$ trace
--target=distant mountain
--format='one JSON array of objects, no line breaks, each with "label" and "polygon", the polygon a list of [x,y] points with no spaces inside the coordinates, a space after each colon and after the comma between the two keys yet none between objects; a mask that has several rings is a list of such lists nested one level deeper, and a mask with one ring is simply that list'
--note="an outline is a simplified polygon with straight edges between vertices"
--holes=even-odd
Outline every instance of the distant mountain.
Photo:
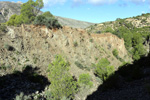
[{"label": "distant mountain", "polygon": [[[11,15],[16,14],[20,14],[20,11],[21,7],[20,7],[22,3],[20,2],[15,3],[13,2],[1,1],[0,4],[0,23],[2,23],[8,21],[11,16]],[[68,18],[65,18],[57,16],[56,17],[60,23],[61,24],[67,26],[69,26],[75,28],[85,28],[91,26],[89,25],[94,25],[94,23],[92,23],[81,21]]]},{"label": "distant mountain", "polygon": [[64,25],[76,28],[86,28],[92,25],[94,25],[94,23],[84,22],[86,21],[81,21],[73,19],[61,17],[59,16],[55,16],[57,20],[58,20],[61,25]]}]

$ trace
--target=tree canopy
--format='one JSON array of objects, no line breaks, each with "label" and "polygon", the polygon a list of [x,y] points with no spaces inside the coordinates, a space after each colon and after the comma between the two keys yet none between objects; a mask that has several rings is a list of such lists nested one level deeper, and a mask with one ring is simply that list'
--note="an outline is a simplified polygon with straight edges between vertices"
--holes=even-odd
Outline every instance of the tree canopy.
[{"label": "tree canopy", "polygon": [[45,7],[44,6],[43,0],[36,0],[35,2],[32,0],[27,0],[29,1],[21,5],[21,14],[19,15],[12,15],[8,22],[7,21],[7,25],[20,26],[18,25],[25,24],[29,24],[33,22],[35,18],[38,14],[41,8]]},{"label": "tree canopy", "polygon": [[49,66],[49,73],[48,77],[49,77],[51,83],[50,87],[52,94],[54,98],[54,99],[58,100],[62,98],[63,97],[72,98],[73,95],[76,91],[77,86],[77,82],[75,81],[74,80],[72,76],[70,75],[69,70],[69,64],[66,62],[65,61],[59,54],[57,57],[56,55],[55,61],[51,64]]}]

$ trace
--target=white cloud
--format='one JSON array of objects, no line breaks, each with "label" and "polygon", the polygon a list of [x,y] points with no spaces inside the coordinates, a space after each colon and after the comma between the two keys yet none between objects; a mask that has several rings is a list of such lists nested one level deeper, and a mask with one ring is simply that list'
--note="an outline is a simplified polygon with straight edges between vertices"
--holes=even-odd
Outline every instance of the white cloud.
[{"label": "white cloud", "polygon": [[118,1],[119,0],[88,0],[88,3],[96,5],[100,5],[107,4],[112,4]]},{"label": "white cloud", "polygon": [[136,4],[140,4],[145,2],[147,0],[123,0],[127,2],[132,2]]},{"label": "white cloud", "polygon": [[119,0],[73,0],[73,5],[77,5],[84,4],[89,3],[87,4],[97,5],[110,4],[117,2]]},{"label": "white cloud", "polygon": [[43,0],[45,7],[50,6],[57,4],[63,4],[68,0]]}]

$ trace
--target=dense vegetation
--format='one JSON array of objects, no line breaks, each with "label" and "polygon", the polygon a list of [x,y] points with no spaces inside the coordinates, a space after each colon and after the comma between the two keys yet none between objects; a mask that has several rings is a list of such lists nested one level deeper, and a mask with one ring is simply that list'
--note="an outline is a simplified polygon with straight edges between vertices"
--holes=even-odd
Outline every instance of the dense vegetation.
[{"label": "dense vegetation", "polygon": [[43,9],[44,4],[42,0],[36,0],[35,2],[32,0],[27,0],[29,1],[21,5],[21,14],[20,15],[16,15],[16,14],[11,16],[8,22],[7,21],[7,25],[18,26],[20,26],[22,24],[28,24],[32,23],[39,12],[42,7]]},{"label": "dense vegetation", "polygon": [[27,0],[29,1],[21,5],[21,14],[19,15],[15,15],[17,14],[12,15],[9,20],[6,24],[10,26],[20,26],[22,24],[31,24],[40,25],[44,25],[48,27],[49,28],[60,28],[61,26],[51,13],[48,11],[42,14],[43,15],[38,15],[40,11],[40,9],[44,7],[44,5],[43,0],[36,0],[35,2],[32,0]]},{"label": "dense vegetation", "polygon": [[34,24],[37,25],[44,25],[51,29],[54,28],[60,28],[61,26],[58,22],[54,17],[47,17],[47,15],[40,15],[36,17],[34,21]]},{"label": "dense vegetation", "polygon": [[111,33],[119,37],[119,38],[123,38],[125,42],[125,46],[129,53],[129,55],[134,59],[132,60],[137,60],[139,59],[146,54],[146,49],[144,47],[145,44],[148,40],[150,36],[150,27],[148,22],[147,21],[148,19],[146,18],[150,17],[150,14],[149,13],[145,14],[140,15],[142,16],[137,16],[130,19],[133,19],[134,21],[138,21],[137,20],[141,22],[142,23],[138,26],[137,26],[133,23],[131,22],[133,21],[129,21],[126,19],[122,19],[118,18],[116,21],[112,22],[101,23],[103,24],[102,26],[98,26],[97,24],[94,26],[92,26],[88,28],[88,32],[91,32],[99,34],[104,33],[110,32]]},{"label": "dense vegetation", "polygon": [[144,47],[144,41],[147,41],[147,39],[150,35],[148,32],[149,32],[150,27],[146,27],[138,28],[134,27],[131,23],[124,22],[126,21],[122,19],[118,20],[117,20],[120,25],[120,27],[119,27],[112,32],[111,30],[111,32],[116,35],[120,38],[123,38],[125,42],[125,45],[128,51],[129,51],[129,55],[130,53],[135,61],[136,60],[140,59],[141,56],[145,55],[146,51]]}]

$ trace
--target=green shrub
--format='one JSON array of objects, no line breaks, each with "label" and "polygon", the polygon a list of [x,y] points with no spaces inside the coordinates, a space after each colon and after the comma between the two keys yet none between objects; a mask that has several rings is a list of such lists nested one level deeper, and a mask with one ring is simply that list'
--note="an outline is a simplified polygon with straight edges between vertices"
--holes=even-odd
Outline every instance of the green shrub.
[{"label": "green shrub", "polygon": [[50,87],[52,95],[55,98],[53,99],[58,99],[56,100],[63,98],[61,97],[73,98],[73,95],[76,93],[77,89],[77,83],[70,74],[69,71],[69,65],[66,61],[65,63],[65,60],[59,55],[55,57],[55,61],[49,65],[49,69],[48,70],[49,74],[48,76],[50,80],[51,84]]},{"label": "green shrub", "polygon": [[78,82],[82,87],[82,85],[86,87],[87,86],[92,87],[93,85],[93,83],[92,83],[90,75],[88,73],[86,74],[80,74]]},{"label": "green shrub", "polygon": [[37,25],[45,25],[46,20],[47,20],[45,16],[41,15],[40,15],[36,17],[34,21],[34,24]]},{"label": "green shrub", "polygon": [[114,66],[109,66],[110,62],[105,58],[102,58],[96,65],[95,74],[103,80],[103,81],[107,79],[109,76],[110,75],[115,71]]},{"label": "green shrub", "polygon": [[118,59],[118,50],[116,49],[115,48],[112,52],[114,56]]},{"label": "green shrub", "polygon": [[20,26],[23,22],[24,24],[24,20],[25,21],[23,17],[25,16],[19,15],[15,15],[17,14],[13,15],[12,15],[9,20],[8,22],[7,20],[6,24],[9,26]]},{"label": "green shrub", "polygon": [[113,33],[113,29],[110,27],[108,27],[103,31],[107,33],[108,32]]},{"label": "green shrub", "polygon": [[5,24],[0,24],[0,31],[5,32],[7,32],[7,28]]},{"label": "green shrub", "polygon": [[9,20],[6,24],[9,26],[14,26],[15,24],[15,22],[17,15],[15,14],[11,16]]},{"label": "green shrub", "polygon": [[6,70],[8,68],[3,64],[1,64],[0,67],[0,69]]},{"label": "green shrub", "polygon": [[18,94],[14,99],[15,100],[31,100],[31,97],[24,95],[24,93],[22,91],[19,96]]},{"label": "green shrub", "polygon": [[63,27],[59,24],[58,20],[54,19],[56,18],[49,17],[48,19],[47,17],[47,20],[45,24],[48,28],[52,29],[53,28],[61,28]]},{"label": "green shrub", "polygon": [[93,43],[93,39],[88,40],[92,43]]},{"label": "green shrub", "polygon": [[15,19],[15,21],[14,25],[16,26],[20,26],[23,22],[23,16],[21,15],[17,15]]},{"label": "green shrub", "polygon": [[36,17],[34,21],[34,24],[37,25],[43,25],[48,26],[46,27],[51,29],[54,28],[61,28],[61,26],[55,18],[51,17],[45,17],[44,15],[40,15]]},{"label": "green shrub", "polygon": [[20,26],[22,24],[31,24],[34,20],[37,15],[42,7],[44,7],[44,5],[43,0],[36,0],[35,2],[32,0],[27,0],[29,1],[21,5],[21,14],[20,15],[16,15],[16,14],[11,16],[8,22],[7,21],[7,25],[12,26]]},{"label": "green shrub", "polygon": [[74,47],[77,47],[78,45],[77,41],[74,42]]},{"label": "green shrub", "polygon": [[83,70],[84,68],[84,66],[80,63],[77,61],[75,63],[76,66]]}]

